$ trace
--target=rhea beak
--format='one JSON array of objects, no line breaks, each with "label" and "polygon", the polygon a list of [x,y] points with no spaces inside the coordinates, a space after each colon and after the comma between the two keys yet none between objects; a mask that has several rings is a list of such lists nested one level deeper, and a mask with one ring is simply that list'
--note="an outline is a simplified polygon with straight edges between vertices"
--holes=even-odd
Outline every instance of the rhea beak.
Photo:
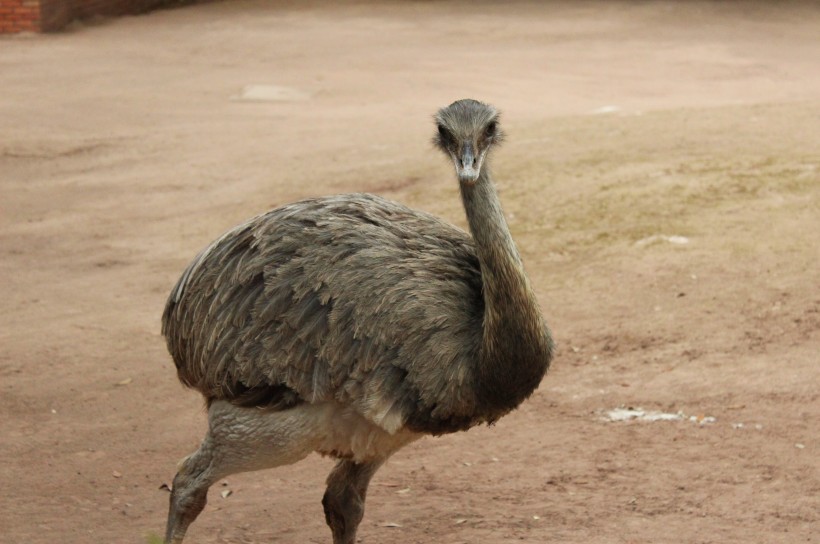
[{"label": "rhea beak", "polygon": [[472,185],[476,182],[479,176],[484,157],[484,152],[477,157],[472,143],[464,143],[459,154],[453,154],[453,158],[457,174],[460,182]]}]

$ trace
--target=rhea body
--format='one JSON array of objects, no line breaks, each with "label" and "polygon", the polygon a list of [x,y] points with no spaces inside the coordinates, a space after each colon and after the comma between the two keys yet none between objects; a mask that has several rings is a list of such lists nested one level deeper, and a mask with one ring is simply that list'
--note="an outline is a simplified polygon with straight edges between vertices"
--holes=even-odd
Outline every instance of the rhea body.
[{"label": "rhea body", "polygon": [[537,388],[552,359],[552,342],[503,215],[487,163],[491,149],[502,137],[495,108],[473,100],[460,100],[437,112],[435,143],[454,163],[471,236],[431,215],[373,195],[351,194],[305,200],[260,215],[226,233],[194,258],[172,291],[163,315],[163,330],[181,382],[203,393],[208,405],[209,431],[199,449],[181,463],[172,494],[165,542],[180,544],[186,530],[205,505],[208,486],[229,474],[293,463],[315,451],[338,458],[322,502],[335,544],[354,544],[369,480],[381,464],[398,449],[426,434],[439,435],[493,422],[515,408]]}]

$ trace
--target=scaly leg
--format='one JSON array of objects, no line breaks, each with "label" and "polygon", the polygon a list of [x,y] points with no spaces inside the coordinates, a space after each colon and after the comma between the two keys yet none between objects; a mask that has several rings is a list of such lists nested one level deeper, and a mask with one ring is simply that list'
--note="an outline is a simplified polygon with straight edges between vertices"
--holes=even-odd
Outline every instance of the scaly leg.
[{"label": "scaly leg", "polygon": [[355,544],[357,528],[363,517],[365,500],[369,482],[378,468],[383,464],[384,460],[362,463],[357,463],[347,460],[339,460],[327,479],[327,489],[322,500],[327,522],[332,531],[334,544]]},{"label": "scaly leg", "polygon": [[207,501],[207,493],[209,488],[215,480],[210,469],[214,451],[207,436],[201,447],[193,454],[181,462],[178,472],[173,482],[165,539],[166,544],[180,544],[188,528],[204,508]]},{"label": "scaly leg", "polygon": [[200,448],[182,462],[173,483],[165,540],[166,544],[181,544],[187,529],[205,507],[208,489],[212,484],[228,475],[291,464],[304,458],[315,448],[312,408],[308,405],[279,412],[238,407],[223,401],[215,401],[209,409],[209,430]]}]

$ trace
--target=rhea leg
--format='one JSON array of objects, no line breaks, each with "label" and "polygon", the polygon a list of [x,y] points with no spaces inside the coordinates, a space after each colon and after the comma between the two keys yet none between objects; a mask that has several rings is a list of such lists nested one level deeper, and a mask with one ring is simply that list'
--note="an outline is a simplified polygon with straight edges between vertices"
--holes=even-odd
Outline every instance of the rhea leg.
[{"label": "rhea leg", "polygon": [[204,508],[209,487],[218,480],[232,474],[275,467],[293,463],[306,457],[315,447],[312,436],[313,413],[309,407],[298,407],[279,412],[262,411],[255,408],[241,408],[222,401],[215,401],[209,409],[209,430],[199,449],[182,462],[173,484],[165,540],[166,544],[180,544],[188,528]]},{"label": "rhea leg", "polygon": [[178,472],[173,481],[165,539],[166,544],[180,544],[188,528],[205,507],[208,489],[217,480],[213,477],[212,464],[214,452],[210,441],[210,437],[206,437],[201,447],[193,454],[181,462]]},{"label": "rhea leg", "polygon": [[333,535],[333,544],[355,544],[356,532],[364,513],[364,506],[368,485],[371,479],[384,460],[362,463],[358,463],[348,460],[339,460],[327,479],[327,488],[322,501],[327,523],[330,527]]}]

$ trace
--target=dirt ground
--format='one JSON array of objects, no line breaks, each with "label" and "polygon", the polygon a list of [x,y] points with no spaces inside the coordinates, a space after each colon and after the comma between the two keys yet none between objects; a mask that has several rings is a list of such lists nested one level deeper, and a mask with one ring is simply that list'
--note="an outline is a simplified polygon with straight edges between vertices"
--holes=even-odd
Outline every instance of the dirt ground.
[{"label": "dirt ground", "polygon": [[[458,98],[475,97],[501,108],[508,139],[494,160],[504,209],[560,349],[552,370],[531,400],[494,427],[416,443],[400,452],[375,476],[360,533],[362,543],[785,543],[820,542],[820,145],[820,7],[817,3],[617,2],[478,3],[474,2],[310,3],[237,0],[75,25],[63,34],[0,37],[0,543],[141,543],[163,532],[170,483],[178,460],[196,448],[205,428],[201,399],[178,383],[158,327],[166,295],[184,267],[200,248],[242,219],[303,196],[357,191],[377,193],[466,225],[450,164],[431,149],[432,112]],[[319,500],[331,460],[315,456],[290,468],[231,477],[212,490],[209,505],[189,533],[190,543],[330,542]],[[609,421],[607,412],[622,406],[685,416],[677,421]]]}]

